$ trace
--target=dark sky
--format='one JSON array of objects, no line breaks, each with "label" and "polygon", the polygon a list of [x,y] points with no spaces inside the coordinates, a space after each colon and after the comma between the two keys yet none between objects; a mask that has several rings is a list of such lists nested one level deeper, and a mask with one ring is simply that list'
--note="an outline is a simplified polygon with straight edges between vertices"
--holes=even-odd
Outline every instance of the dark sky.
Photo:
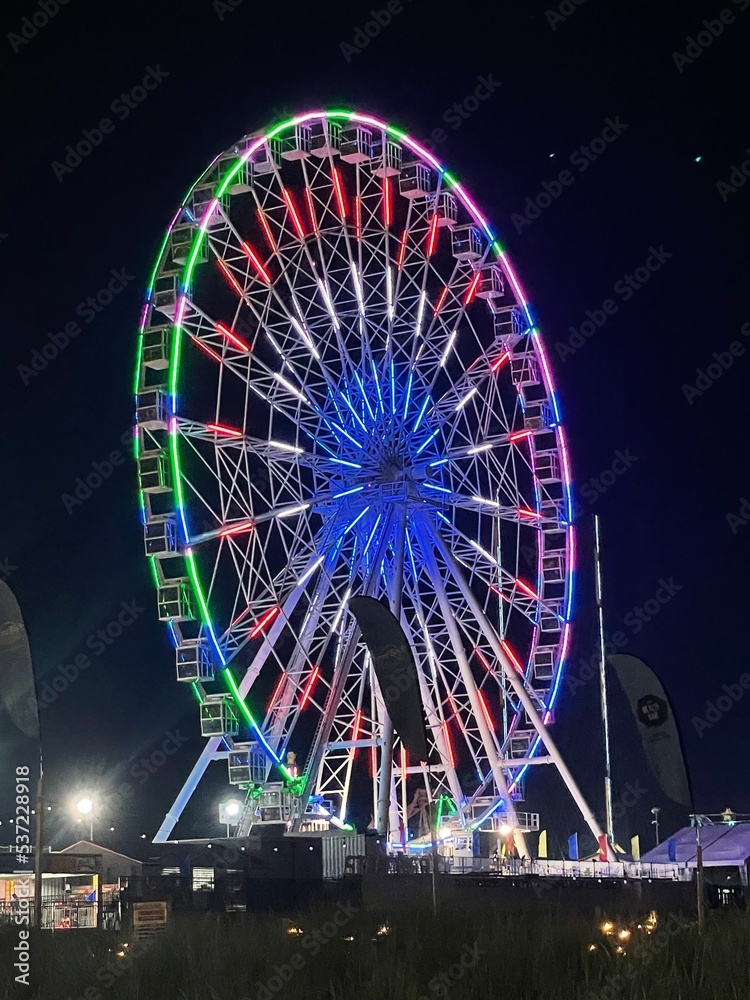
[{"label": "dark sky", "polygon": [[[173,653],[157,615],[137,514],[134,466],[121,440],[133,421],[132,371],[141,299],[161,236],[184,192],[219,150],[285,113],[324,104],[370,111],[426,140],[438,129],[436,153],[475,195],[512,255],[551,349],[571,445],[585,564],[593,512],[603,519],[607,631],[625,633],[623,651],[643,656],[663,677],[683,726],[699,809],[750,811],[747,777],[750,692],[700,735],[693,721],[748,670],[747,568],[750,555],[750,511],[729,523],[750,497],[747,456],[750,307],[747,290],[750,183],[717,189],[750,154],[746,100],[750,0],[714,4],[563,2],[567,17],[552,17],[540,2],[437,6],[408,0],[361,52],[341,49],[370,18],[371,4],[151,3],[102,4],[70,0],[44,25],[38,2],[3,9],[6,112],[3,142],[6,170],[0,220],[0,268],[4,281],[0,562],[24,610],[39,684],[49,683],[82,653],[90,663],[42,714],[49,791],[56,803],[49,838],[61,847],[72,835],[62,807],[75,789],[94,783],[109,801],[102,840],[130,849],[142,832],[152,836],[201,747],[193,696],[174,680]],[[556,737],[592,801],[601,808],[596,682],[558,704]],[[630,780],[647,788],[624,821],[623,833],[648,832],[650,806],[663,803],[645,774],[626,715],[615,712],[616,799]],[[529,784],[530,803],[559,837],[582,825],[549,775]],[[596,642],[589,566],[584,565],[570,673],[593,654]],[[115,126],[73,170],[53,166],[106,116]],[[177,730],[190,740],[146,781],[133,769]],[[135,603],[135,621],[103,652],[90,636],[116,618],[123,603]],[[113,272],[124,272],[125,288],[98,314],[76,309],[108,284]],[[77,480],[114,458],[112,473],[83,503],[71,504]],[[152,71],[162,74],[158,87],[126,114],[116,102]],[[601,135],[608,119],[621,124],[613,141],[582,170],[580,148]],[[463,120],[450,110],[474,92],[480,77],[501,85]],[[42,368],[37,353],[74,320],[81,331]],[[649,622],[638,622],[632,611],[655,597],[664,580],[675,593]],[[528,226],[517,219],[546,184],[556,198]],[[657,250],[661,265],[637,291],[622,283]],[[606,323],[565,350],[589,312]],[[718,353],[729,368],[712,368],[700,394],[686,393]],[[213,817],[216,798],[208,792],[198,809]],[[573,183],[555,183],[566,168]],[[604,493],[591,483],[605,473]]]}]

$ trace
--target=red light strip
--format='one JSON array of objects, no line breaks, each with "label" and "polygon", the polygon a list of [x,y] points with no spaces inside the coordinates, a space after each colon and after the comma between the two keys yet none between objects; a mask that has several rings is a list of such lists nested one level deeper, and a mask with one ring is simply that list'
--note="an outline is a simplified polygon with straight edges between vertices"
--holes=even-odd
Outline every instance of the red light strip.
[{"label": "red light strip", "polygon": [[518,508],[518,513],[520,516],[527,517],[538,518],[539,516],[538,512],[530,509],[524,508]]},{"label": "red light strip", "polygon": [[522,440],[531,436],[533,432],[530,430],[525,430],[523,431],[514,432],[510,434],[508,439],[510,443],[514,443],[517,441]]},{"label": "red light strip", "polygon": [[191,334],[190,333],[191,338],[196,345],[198,347],[207,355],[220,364],[223,363],[222,359],[218,354],[205,344],[198,338]]},{"label": "red light strip", "polygon": [[336,167],[332,167],[332,173],[336,198],[338,206],[339,213],[342,219],[345,219],[347,215],[347,209],[342,182],[338,171]]},{"label": "red light strip", "polygon": [[384,224],[387,228],[392,224],[392,187],[390,178],[386,177],[383,180],[383,212]]},{"label": "red light strip", "polygon": [[250,613],[250,607],[246,607],[230,624],[230,628],[236,625]]},{"label": "red light strip", "polygon": [[315,666],[312,671],[306,685],[299,704],[299,711],[302,711],[306,706],[309,700],[314,684],[318,677],[320,670],[319,666]]},{"label": "red light strip", "polygon": [[278,253],[278,248],[271,231],[270,225],[266,216],[262,209],[258,208],[257,215],[264,232],[267,241],[273,253]]},{"label": "red light strip", "polygon": [[406,749],[402,745],[400,754],[401,760],[401,773],[402,779],[406,777],[406,772],[408,761],[408,757]]},{"label": "red light strip", "polygon": [[[356,741],[358,738],[361,725],[362,717],[362,709],[356,709],[355,716],[352,733],[352,741]],[[355,753],[357,748],[352,748]]]},{"label": "red light strip", "polygon": [[282,672],[268,704],[267,711],[270,711],[277,699],[286,680],[287,675]]},{"label": "red light strip", "polygon": [[256,624],[249,634],[249,638],[255,638],[262,632],[265,627],[277,617],[280,612],[280,607],[274,607],[269,610]]},{"label": "red light strip", "polygon": [[243,432],[237,429],[231,428],[227,426],[213,423],[209,423],[205,425],[207,429],[219,435],[235,438],[243,438]]},{"label": "red light strip", "polygon": [[449,290],[447,284],[443,289],[439,297],[435,306],[434,312],[434,316],[438,315],[443,307]]},{"label": "red light strip", "polygon": [[472,279],[467,291],[464,301],[464,305],[467,306],[473,301],[481,278],[481,272],[477,272]]},{"label": "red light strip", "polygon": [[497,372],[509,358],[510,356],[509,352],[502,355],[491,365],[490,370],[493,373]]},{"label": "red light strip", "polygon": [[477,691],[485,718],[491,730],[495,731],[495,724],[490,714],[484,694],[481,690],[477,690]]},{"label": "red light strip", "polygon": [[432,256],[436,248],[439,230],[438,226],[439,218],[436,213],[431,220],[428,232],[426,248],[426,254],[428,257]]},{"label": "red light strip", "polygon": [[494,672],[491,666],[482,652],[478,647],[474,647],[474,651],[477,657],[484,668],[491,676]]},{"label": "red light strip", "polygon": [[217,263],[227,279],[236,291],[240,297],[244,299],[244,291],[226,264],[223,259],[217,257]]},{"label": "red light strip", "polygon": [[360,242],[362,237],[361,222],[361,198],[358,194],[355,198],[354,206],[355,218],[355,237],[358,242]]},{"label": "red light strip", "polygon": [[243,241],[241,244],[243,250],[255,269],[259,277],[267,284],[271,285],[271,277],[268,271],[259,258],[256,253],[250,245]]},{"label": "red light strip", "polygon": [[515,582],[520,590],[536,600],[540,600],[539,599],[538,595],[534,592],[530,586],[520,579],[516,578]]},{"label": "red light strip", "polygon": [[406,252],[408,237],[408,230],[405,229],[400,240],[399,249],[397,260],[397,267],[400,271],[404,262]]},{"label": "red light strip", "polygon": [[216,331],[226,338],[226,339],[238,349],[244,352],[249,352],[250,348],[237,334],[224,324],[218,321],[215,325]]},{"label": "red light strip", "polygon": [[311,220],[312,229],[315,236],[319,236],[319,230],[314,205],[312,191],[308,185],[305,189],[305,195],[308,212]]},{"label": "red light strip", "polygon": [[451,767],[455,767],[455,759],[448,726],[447,722],[444,721],[442,726],[448,754],[448,759]]},{"label": "red light strip", "polygon": [[294,227],[300,240],[304,240],[305,234],[299,215],[295,206],[293,198],[290,191],[283,187],[282,195],[290,215],[291,215]]},{"label": "red light strip", "polygon": [[506,640],[500,640],[500,644],[502,648],[508,656],[516,669],[523,676],[524,671],[516,655]]},{"label": "red light strip", "polygon": [[253,522],[249,521],[241,524],[231,526],[227,528],[220,529],[218,533],[219,537],[226,537],[254,530],[254,526]]}]

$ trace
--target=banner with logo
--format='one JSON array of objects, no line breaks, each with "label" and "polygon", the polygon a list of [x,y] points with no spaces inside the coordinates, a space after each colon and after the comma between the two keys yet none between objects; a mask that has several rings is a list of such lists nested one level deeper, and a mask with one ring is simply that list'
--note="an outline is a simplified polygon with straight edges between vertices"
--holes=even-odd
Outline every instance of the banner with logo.
[{"label": "banner with logo", "polygon": [[642,660],[630,655],[616,654],[608,658],[626,695],[635,719],[649,766],[664,793],[675,802],[691,808],[691,791],[678,729],[671,706],[663,686],[657,676]]}]

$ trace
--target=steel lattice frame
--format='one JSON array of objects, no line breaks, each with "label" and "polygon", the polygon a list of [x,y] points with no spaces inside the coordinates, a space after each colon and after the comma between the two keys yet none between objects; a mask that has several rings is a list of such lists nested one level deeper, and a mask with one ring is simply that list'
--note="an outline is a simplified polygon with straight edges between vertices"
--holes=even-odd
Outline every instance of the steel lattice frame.
[{"label": "steel lattice frame", "polygon": [[[346,819],[354,776],[369,765],[375,809],[385,724],[381,697],[347,600],[357,592],[382,597],[396,611],[415,652],[428,727],[430,760],[409,762],[395,739],[389,825],[391,841],[402,840],[407,806],[417,784],[454,802],[457,823],[473,827],[497,810],[513,821],[524,772],[537,760],[556,764],[596,837],[602,834],[548,733],[569,642],[574,564],[569,465],[559,409],[538,328],[508,258],[465,190],[424,148],[399,130],[365,114],[315,110],[245,139],[217,158],[187,196],[165,238],[144,309],[138,362],[136,443],[147,546],[158,587],[180,580],[187,606],[161,606],[176,646],[208,644],[221,690],[229,690],[273,771],[292,748],[304,764],[304,797],[330,801],[340,823]],[[156,837],[166,840],[211,758],[225,755],[229,741],[213,737]],[[149,532],[166,536],[161,546],[148,545]],[[209,688],[195,683],[199,701]]]}]

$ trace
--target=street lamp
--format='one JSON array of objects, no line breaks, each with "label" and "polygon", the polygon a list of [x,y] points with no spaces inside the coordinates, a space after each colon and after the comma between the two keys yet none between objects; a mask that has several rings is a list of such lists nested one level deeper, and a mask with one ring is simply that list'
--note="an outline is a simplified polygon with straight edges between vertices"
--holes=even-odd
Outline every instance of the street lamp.
[{"label": "street lamp", "polygon": [[657,847],[660,841],[659,834],[659,814],[661,810],[659,806],[655,806],[651,808],[651,812],[654,817],[651,824],[655,827],[655,843]]},{"label": "street lamp", "polygon": [[96,807],[96,801],[92,796],[85,794],[74,798],[72,805],[73,812],[78,822],[84,822],[87,818],[89,825],[89,838],[93,843],[93,830]]},{"label": "street lamp", "polygon": [[219,804],[219,822],[226,826],[226,836],[230,837],[230,826],[238,826],[241,809],[241,803],[235,799],[223,802]]}]

